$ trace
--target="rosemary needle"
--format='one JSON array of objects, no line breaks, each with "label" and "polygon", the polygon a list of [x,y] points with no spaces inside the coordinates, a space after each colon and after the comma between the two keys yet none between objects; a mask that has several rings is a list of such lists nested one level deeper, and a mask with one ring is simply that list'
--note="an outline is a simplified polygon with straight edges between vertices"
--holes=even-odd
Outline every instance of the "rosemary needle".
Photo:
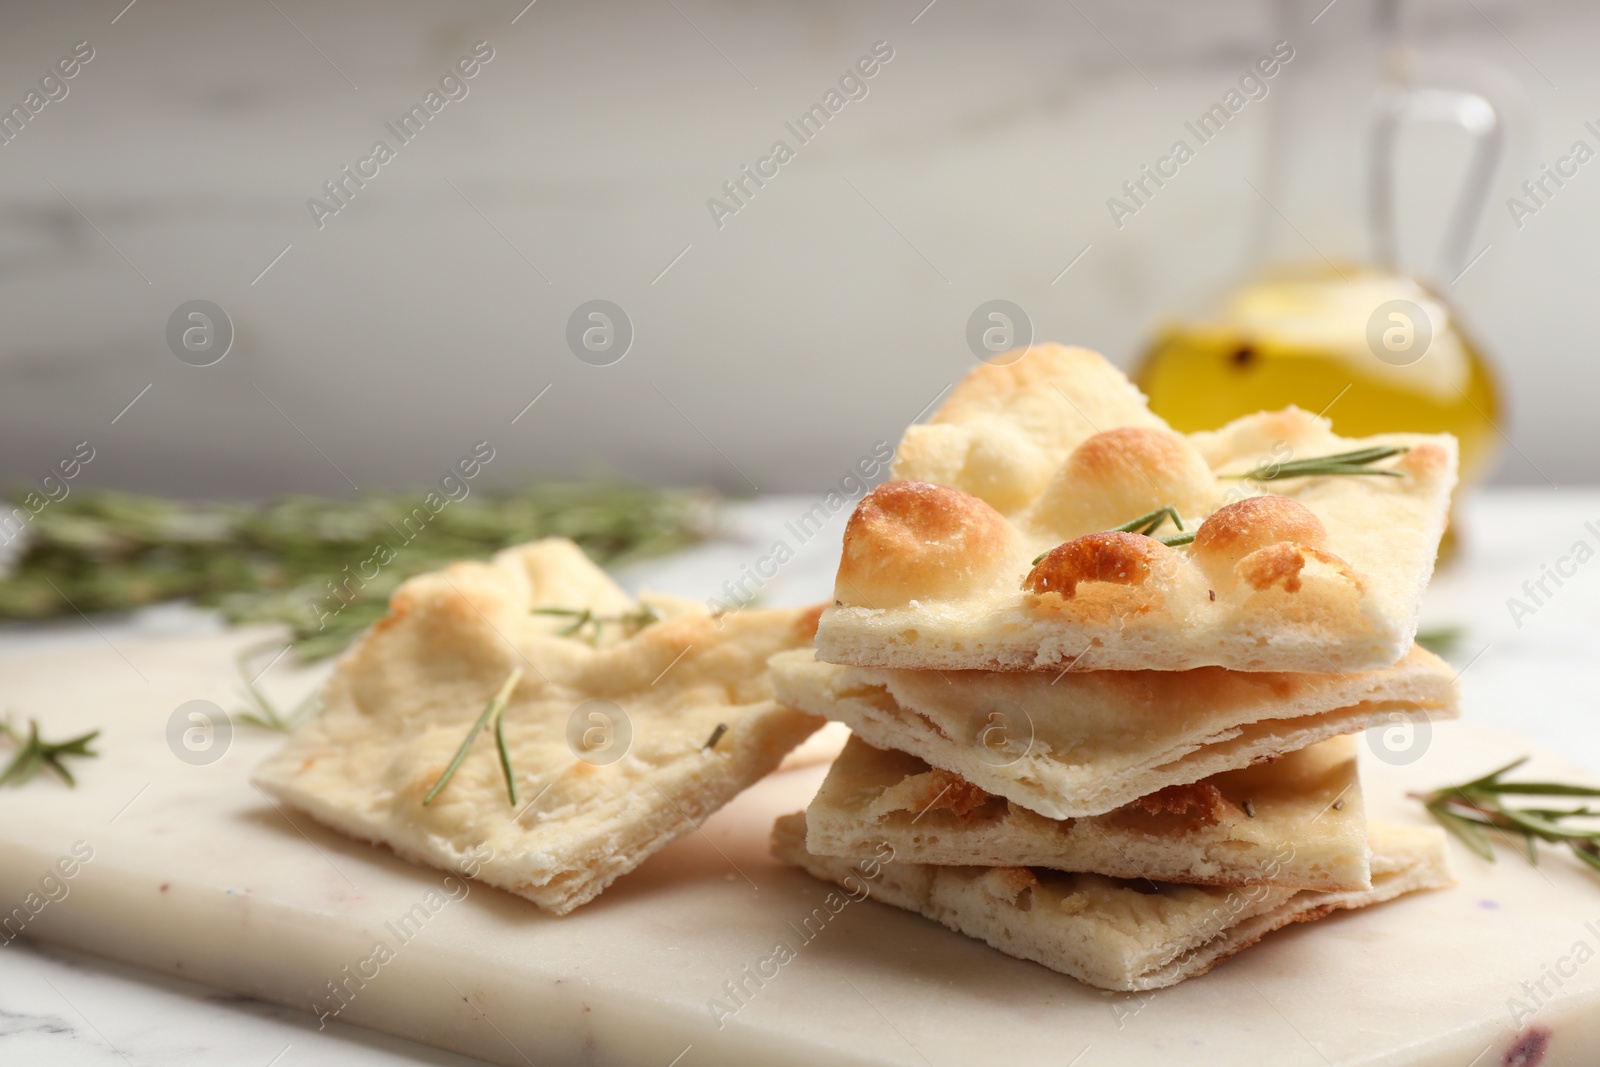
[{"label": "rosemary needle", "polygon": [[[474,740],[492,718],[497,718],[502,714],[511,694],[523,676],[523,669],[519,667],[514,669],[477,719],[455,754],[447,768],[422,801],[423,806],[428,806],[452,778],[465,758]],[[499,742],[502,770],[505,775],[515,804],[509,756],[504,746],[503,737],[499,737]],[[500,732],[498,722],[496,728],[498,738]]]},{"label": "rosemary needle", "polygon": [[509,802],[514,808],[518,802],[514,776],[510,756],[503,733],[504,710],[505,706],[503,702],[494,717],[494,734],[502,772],[507,788]]},{"label": "rosemary needle", "polygon": [[1183,531],[1184,527],[1180,516],[1173,505],[1165,505],[1118,526],[1110,528],[1114,532],[1126,532],[1150,535],[1169,517],[1177,529]]},{"label": "rosemary needle", "polygon": [[1376,446],[1349,452],[1272,464],[1263,464],[1241,474],[1220,476],[1230,478],[1263,481],[1294,477],[1334,475],[1369,475],[1401,477],[1403,473],[1394,469],[1372,468],[1370,464],[1410,451],[1408,446]]}]

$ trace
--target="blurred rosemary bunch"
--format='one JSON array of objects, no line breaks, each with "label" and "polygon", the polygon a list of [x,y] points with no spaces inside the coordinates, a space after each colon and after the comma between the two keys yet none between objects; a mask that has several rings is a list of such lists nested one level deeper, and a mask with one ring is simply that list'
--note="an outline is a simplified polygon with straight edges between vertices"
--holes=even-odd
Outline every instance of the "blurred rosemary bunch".
[{"label": "blurred rosemary bunch", "polygon": [[509,545],[550,535],[571,538],[601,565],[674,551],[704,537],[711,528],[714,498],[705,492],[667,491],[609,482],[544,483],[509,493],[478,492],[416,522],[421,494],[370,494],[352,502],[295,495],[270,502],[188,502],[109,491],[80,490],[34,515],[8,568],[0,577],[0,619],[37,619],[126,610],[177,598],[217,609],[232,623],[273,622],[289,625],[301,658],[314,659],[337,653],[385,611],[389,595],[406,578],[466,558],[484,558]]}]

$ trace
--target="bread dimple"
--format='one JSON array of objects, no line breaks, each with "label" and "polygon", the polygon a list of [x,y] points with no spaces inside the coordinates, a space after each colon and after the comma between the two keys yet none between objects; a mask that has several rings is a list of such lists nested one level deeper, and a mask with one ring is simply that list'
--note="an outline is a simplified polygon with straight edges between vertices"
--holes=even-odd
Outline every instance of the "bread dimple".
[{"label": "bread dimple", "polygon": [[[1225,582],[1244,558],[1270,546],[1289,543],[1284,550],[1274,548],[1273,565],[1280,573],[1290,566],[1297,574],[1304,561],[1294,544],[1309,548],[1322,548],[1328,539],[1326,529],[1314,513],[1301,502],[1286,497],[1262,495],[1233,502],[1220,508],[1200,524],[1193,543],[1193,555],[1214,582]],[[1291,554],[1296,563],[1287,562]]]},{"label": "bread dimple", "polygon": [[1160,573],[1166,563],[1169,570],[1174,551],[1151,537],[1116,531],[1086,534],[1067,542],[1052,550],[1035,564],[1023,581],[1023,589],[1034,594],[1054,593],[1071,600],[1079,583],[1096,581],[1131,586],[1143,586],[1153,573]]},{"label": "bread dimple", "polygon": [[834,599],[842,604],[874,608],[896,607],[916,598],[950,598],[982,590],[1013,564],[1018,539],[1014,528],[988,503],[960,490],[921,482],[893,481],[877,487],[861,501],[847,523]]},{"label": "bread dimple", "polygon": [[1065,537],[1113,528],[1163,506],[1174,506],[1181,515],[1198,516],[1209,510],[1215,496],[1216,480],[1203,458],[1181,435],[1152,427],[1124,426],[1093,434],[1074,449],[1039,499],[1031,516],[1035,527]]}]

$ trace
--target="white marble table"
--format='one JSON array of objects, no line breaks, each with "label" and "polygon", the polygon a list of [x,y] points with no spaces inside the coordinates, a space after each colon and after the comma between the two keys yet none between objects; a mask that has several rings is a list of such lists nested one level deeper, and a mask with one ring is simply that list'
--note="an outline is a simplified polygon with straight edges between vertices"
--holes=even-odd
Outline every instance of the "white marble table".
[{"label": "white marble table", "polygon": [[[1459,625],[1466,631],[1453,658],[1463,669],[1467,721],[1516,732],[1600,773],[1600,613],[1600,562],[1560,562],[1580,540],[1600,550],[1600,492],[1499,491],[1482,495],[1467,507],[1462,555],[1436,579],[1423,614],[1426,626]],[[55,948],[16,943],[0,950],[0,1063],[56,1065],[155,1064],[173,1067],[220,1063],[280,1067],[331,1065],[466,1064],[479,1062],[333,1021],[321,1032],[312,1016]],[[784,528],[814,503],[805,496],[767,498],[730,508],[726,532],[713,542],[678,557],[629,570],[623,580],[689,595],[710,595],[771,551],[775,539],[788,538],[798,554],[762,587],[769,604],[798,604],[828,595],[843,514],[803,547]],[[215,621],[198,612],[163,608],[123,620],[96,620],[106,636],[183,634],[216,627]],[[0,657],[25,656],[44,647],[104,640],[95,629],[81,625],[0,631]],[[1522,587],[1557,565],[1570,572],[1559,587],[1549,578],[1536,603]],[[1515,620],[1506,602],[1513,595],[1535,610]]]}]

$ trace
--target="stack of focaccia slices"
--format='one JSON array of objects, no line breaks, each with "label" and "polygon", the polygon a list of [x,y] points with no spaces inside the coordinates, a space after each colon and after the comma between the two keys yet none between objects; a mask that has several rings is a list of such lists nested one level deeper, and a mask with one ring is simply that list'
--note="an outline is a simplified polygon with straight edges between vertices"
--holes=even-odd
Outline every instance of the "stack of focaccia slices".
[{"label": "stack of focaccia slices", "polygon": [[1295,409],[1249,416],[1211,433],[1178,435],[1148,409],[1137,389],[1095,352],[1046,344],[1011,354],[971,371],[928,422],[905,431],[890,480],[863,499],[848,522],[832,605],[822,615],[814,647],[777,653],[769,664],[779,702],[848,725],[854,734],[805,813],[778,820],[773,854],[826,880],[866,879],[880,899],[1106,990],[1165,987],[1204,971],[1281,926],[1451,883],[1440,830],[1366,821],[1352,734],[1375,726],[1458,715],[1458,688],[1449,666],[1413,643],[1417,610],[1443,530],[1457,465],[1453,437],[1397,434],[1358,440],[1335,437],[1326,421]]}]

